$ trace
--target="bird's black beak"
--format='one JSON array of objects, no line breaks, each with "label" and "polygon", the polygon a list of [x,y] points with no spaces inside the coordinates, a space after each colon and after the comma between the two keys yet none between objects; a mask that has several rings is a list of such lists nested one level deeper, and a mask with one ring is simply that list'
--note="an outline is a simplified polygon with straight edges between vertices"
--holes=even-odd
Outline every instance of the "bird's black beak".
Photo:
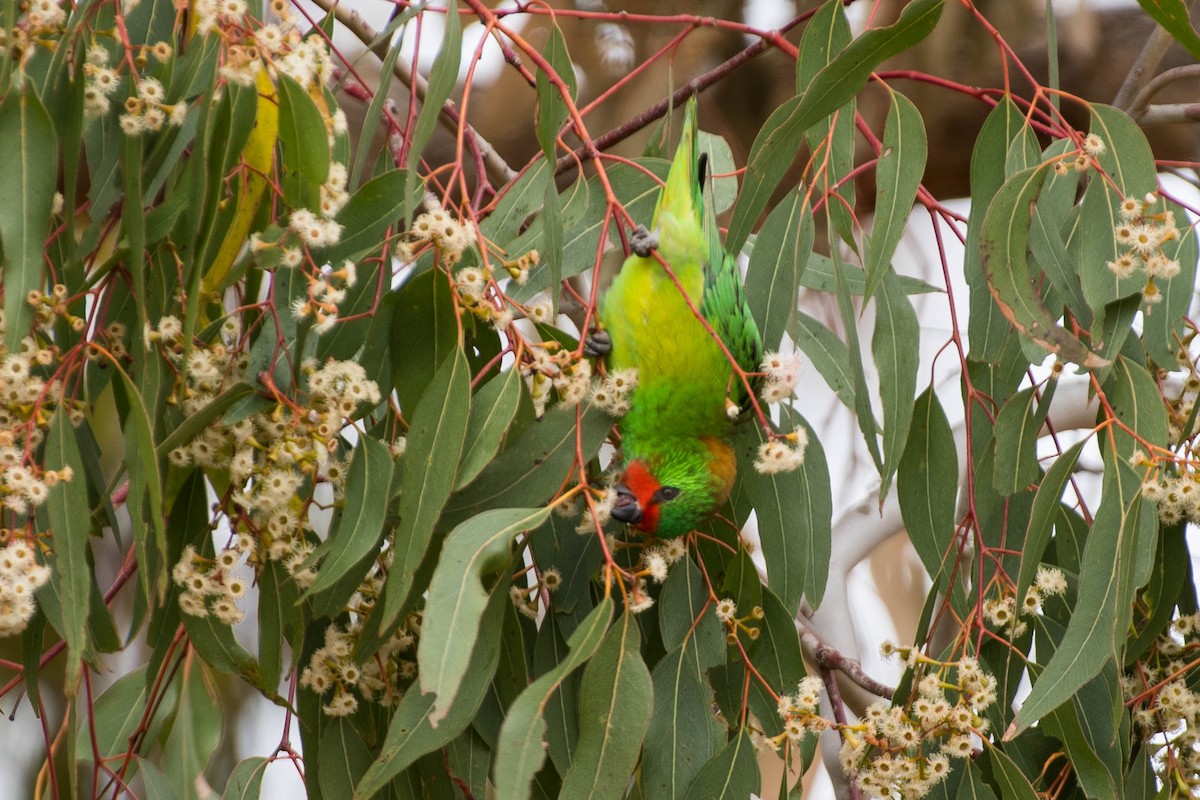
[{"label": "bird's black beak", "polygon": [[616,496],[611,512],[611,517],[625,524],[635,525],[640,522],[643,516],[643,511],[633,493],[623,484],[618,484],[614,489]]}]

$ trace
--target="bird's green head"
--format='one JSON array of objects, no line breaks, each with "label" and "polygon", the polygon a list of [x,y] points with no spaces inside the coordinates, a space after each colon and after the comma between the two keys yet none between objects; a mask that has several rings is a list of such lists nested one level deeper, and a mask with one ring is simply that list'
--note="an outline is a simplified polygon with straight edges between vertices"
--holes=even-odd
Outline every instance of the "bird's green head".
[{"label": "bird's green head", "polygon": [[613,518],[663,538],[674,538],[687,534],[705,521],[728,497],[736,473],[736,461],[731,446],[718,439],[707,437],[701,439],[675,443],[671,447],[631,459],[614,489],[616,495],[611,513]]}]

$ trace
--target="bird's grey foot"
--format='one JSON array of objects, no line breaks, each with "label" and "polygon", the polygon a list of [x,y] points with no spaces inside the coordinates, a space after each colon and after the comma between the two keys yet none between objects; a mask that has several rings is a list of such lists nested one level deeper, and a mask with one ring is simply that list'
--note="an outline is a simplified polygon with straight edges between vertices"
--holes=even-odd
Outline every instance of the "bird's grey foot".
[{"label": "bird's grey foot", "polygon": [[583,349],[584,354],[590,358],[600,358],[608,355],[612,348],[612,344],[611,337],[608,332],[598,328],[594,328],[587,333],[585,337]]},{"label": "bird's grey foot", "polygon": [[659,246],[659,233],[650,231],[645,227],[639,224],[636,228],[630,238],[629,243],[631,251],[640,257],[644,258],[649,257],[650,253]]}]

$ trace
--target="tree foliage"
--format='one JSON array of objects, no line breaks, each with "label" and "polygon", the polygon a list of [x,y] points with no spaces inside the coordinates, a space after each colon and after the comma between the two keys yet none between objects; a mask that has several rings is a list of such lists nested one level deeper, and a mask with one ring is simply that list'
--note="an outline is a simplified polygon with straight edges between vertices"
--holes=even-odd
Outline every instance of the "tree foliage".
[{"label": "tree foliage", "polygon": [[[37,796],[201,797],[207,781],[231,797],[257,797],[266,770],[297,764],[311,797],[708,797],[797,796],[786,776],[812,764],[820,735],[830,739],[835,784],[862,796],[1139,797],[1193,793],[1200,782],[1195,658],[1200,620],[1184,528],[1200,518],[1195,442],[1199,375],[1191,310],[1198,254],[1190,207],[1160,186],[1156,157],[1130,111],[1069,94],[1031,74],[977,9],[970,17],[1026,89],[976,89],[924,72],[884,69],[937,30],[944,0],[910,0],[893,17],[854,31],[842,0],[828,0],[771,32],[729,20],[449,2],[449,8],[402,3],[378,33],[342,6],[313,21],[286,0],[84,0],[72,6],[36,0],[0,9],[0,232],[4,273],[0,382],[0,635],[6,636],[2,697],[45,732]],[[789,60],[798,89],[763,120],[740,170],[725,139],[707,134],[726,249],[745,258],[747,296],[769,350],[767,391],[738,435],[739,480],[720,515],[682,540],[650,541],[608,519],[614,416],[626,391],[584,354],[607,256],[624,256],[633,226],[650,218],[671,149],[665,127],[637,158],[607,148],[768,50]],[[627,25],[678,34],[645,64],[663,61],[707,25],[749,36],[745,49],[609,134],[596,135],[562,22],[591,24],[613,44]],[[899,686],[886,686],[859,666],[845,591],[849,569],[901,521],[933,585],[913,640],[881,645],[906,665]],[[901,91],[915,80],[990,109],[973,142],[970,215],[959,214],[921,185],[932,163],[921,109]],[[521,124],[538,152],[511,165],[471,125],[470,31],[501,40],[538,113]],[[875,475],[868,533],[834,508],[829,455],[849,449],[799,414],[792,351],[799,351],[853,417]],[[299,737],[221,770],[218,759],[229,680],[245,682],[298,720]],[[921,366],[916,296],[934,294],[968,313],[941,344],[960,367],[961,422]],[[901,238],[918,224],[937,232],[940,284],[898,271]],[[1180,1],[1144,0],[1145,11],[1193,53],[1199,40]],[[383,68],[373,85],[329,38],[348,31]],[[444,30],[427,79],[411,71],[420,26]],[[784,786],[762,787],[760,763],[784,762]],[[798,293],[829,301],[825,321],[797,308]],[[530,18],[549,26],[542,48],[520,33]],[[406,107],[386,97],[396,75],[411,93]],[[99,681],[121,652],[139,665]],[[942,244],[943,235],[966,243],[961,263]]]}]

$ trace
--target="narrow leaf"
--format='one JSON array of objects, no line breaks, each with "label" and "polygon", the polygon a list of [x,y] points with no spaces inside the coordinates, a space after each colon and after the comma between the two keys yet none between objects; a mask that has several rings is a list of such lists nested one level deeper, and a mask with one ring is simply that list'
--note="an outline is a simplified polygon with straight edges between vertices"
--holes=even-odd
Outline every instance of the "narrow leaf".
[{"label": "narrow leaf", "polygon": [[568,642],[569,652],[556,666],[529,685],[510,706],[500,731],[495,763],[494,779],[497,800],[520,800],[529,796],[529,788],[534,776],[545,761],[546,749],[545,735],[547,728],[544,714],[552,696],[566,678],[594,655],[604,639],[613,611],[612,601],[606,597],[573,632]]},{"label": "narrow leaf", "polygon": [[876,319],[872,342],[872,351],[879,375],[880,398],[883,410],[882,463],[880,496],[887,494],[904,449],[911,424],[919,358],[920,329],[915,311],[890,270],[889,264],[881,280],[880,291],[876,296]]},{"label": "narrow leaf", "polygon": [[456,348],[437,372],[432,383],[417,405],[409,432],[403,472],[400,479],[399,522],[395,532],[392,566],[387,577],[381,602],[374,612],[380,615],[380,630],[388,630],[396,620],[413,586],[417,571],[433,538],[434,528],[454,484],[456,472],[466,433],[470,404],[470,377],[465,354]]},{"label": "narrow leaf", "polygon": [[0,240],[3,247],[3,277],[6,321],[5,339],[9,352],[20,352],[20,339],[29,334],[34,311],[27,301],[28,292],[42,286],[42,255],[51,213],[58,163],[56,129],[29,81],[10,90],[0,106],[0,140],[6,143],[5,167],[0,172]]},{"label": "narrow leaf", "polygon": [[885,124],[882,148],[876,167],[877,188],[874,220],[866,253],[866,269],[868,278],[864,297],[870,298],[883,280],[903,233],[924,172],[927,154],[927,140],[921,115],[912,102],[894,90],[889,90],[888,96],[890,103]]},{"label": "narrow leaf", "polygon": [[473,481],[499,450],[505,434],[516,414],[521,396],[521,382],[519,369],[510,369],[486,383],[471,399],[471,412],[468,423],[465,447],[457,475],[454,488],[461,489]]},{"label": "narrow leaf", "polygon": [[518,534],[542,524],[550,513],[550,508],[536,509],[502,509],[485,512],[458,526],[448,536],[430,585],[418,654],[420,691],[436,693],[434,708],[430,716],[430,724],[435,727],[445,717],[458,691],[479,631],[480,620],[488,600],[483,578],[509,564],[512,539]]},{"label": "narrow leaf", "polygon": [[638,626],[629,611],[611,629],[585,670],[580,695],[580,735],[575,757],[563,780],[562,797],[590,799],[619,798],[624,795],[629,777],[637,763],[652,708],[652,687],[650,675],[640,655]]},{"label": "narrow leaf", "polygon": [[386,497],[392,473],[393,464],[390,452],[386,446],[369,436],[362,436],[354,451],[346,478],[344,504],[326,540],[316,548],[311,558],[312,564],[323,558],[315,580],[303,596],[308,599],[325,592],[344,579],[350,571],[378,550],[382,537],[386,506],[380,499]]},{"label": "narrow leaf", "polygon": [[45,453],[45,469],[59,471],[67,468],[74,473],[71,480],[61,480],[50,488],[46,504],[52,535],[48,564],[53,572],[52,579],[60,589],[62,628],[59,632],[67,644],[66,676],[62,685],[68,696],[73,696],[78,684],[84,652],[89,646],[87,633],[91,579],[91,568],[88,560],[89,536],[91,523],[85,470],[74,431],[65,410],[61,409],[52,417]]},{"label": "narrow leaf", "polygon": [[776,349],[796,312],[797,294],[801,278],[813,245],[814,229],[811,211],[799,191],[792,193],[771,212],[758,235],[751,253],[745,281],[746,299],[757,322],[767,349]]},{"label": "narrow leaf", "polygon": [[910,539],[930,576],[938,576],[955,531],[955,509],[957,498],[958,455],[949,422],[933,389],[929,386],[917,399],[914,407],[913,424],[899,467],[897,484],[901,513]]},{"label": "narrow leaf", "polygon": [[1026,255],[1033,206],[1049,168],[1044,165],[1021,171],[1005,182],[988,207],[979,247],[980,256],[989,289],[1001,312],[1013,326],[1031,341],[1058,355],[1062,359],[1089,368],[1105,366],[1107,361],[1089,350],[1079,339],[1061,327],[1043,305],[1029,273]]},{"label": "narrow leaf", "polygon": [[756,751],[747,729],[742,728],[730,742],[699,771],[686,796],[686,800],[738,800],[749,797],[760,788],[760,777]]},{"label": "narrow leaf", "polygon": [[993,487],[1003,496],[1010,496],[1024,489],[1036,480],[1039,471],[1036,448],[1038,430],[1041,426],[1033,410],[1034,390],[1029,388],[1015,394],[1005,403],[996,419],[995,430],[996,445],[994,459]]}]

